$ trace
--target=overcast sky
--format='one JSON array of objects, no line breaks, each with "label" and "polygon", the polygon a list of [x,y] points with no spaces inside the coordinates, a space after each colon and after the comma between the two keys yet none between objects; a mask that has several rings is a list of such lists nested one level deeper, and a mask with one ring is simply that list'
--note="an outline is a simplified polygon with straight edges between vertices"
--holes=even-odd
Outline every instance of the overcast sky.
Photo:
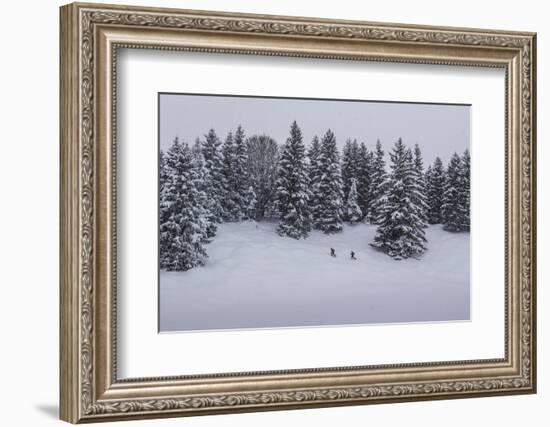
[{"label": "overcast sky", "polygon": [[314,135],[322,136],[329,127],[335,133],[340,150],[347,138],[363,141],[372,149],[379,138],[386,152],[400,136],[406,144],[412,146],[416,143],[420,144],[426,164],[431,163],[437,155],[446,163],[454,152],[462,153],[470,144],[470,106],[462,105],[371,102],[367,101],[315,100],[202,95],[170,94],[161,94],[159,98],[160,118],[160,146],[165,152],[177,135],[181,140],[191,143],[198,137],[202,138],[212,127],[223,141],[229,130],[234,130],[240,123],[248,136],[264,133],[272,137],[280,144],[284,143],[289,134],[290,125],[295,119],[303,132],[304,142],[308,145]]}]

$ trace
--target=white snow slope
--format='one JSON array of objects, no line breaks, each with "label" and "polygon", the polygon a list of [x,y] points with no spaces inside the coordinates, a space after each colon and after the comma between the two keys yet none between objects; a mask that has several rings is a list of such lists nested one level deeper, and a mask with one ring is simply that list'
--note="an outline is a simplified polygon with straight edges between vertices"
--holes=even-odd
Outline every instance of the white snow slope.
[{"label": "white snow slope", "polygon": [[[332,325],[431,321],[470,320],[469,233],[452,233],[442,230],[441,225],[427,228],[428,250],[419,260],[412,259],[397,261],[371,247],[376,226],[362,224],[344,227],[343,233],[328,235],[315,231],[304,241],[276,235],[274,223],[243,222],[220,225],[214,241],[206,247],[210,256],[207,265],[184,272],[160,272],[160,332],[173,331]],[[356,252],[357,261],[350,260],[350,249]],[[336,250],[337,258],[330,257],[330,246]]]}]

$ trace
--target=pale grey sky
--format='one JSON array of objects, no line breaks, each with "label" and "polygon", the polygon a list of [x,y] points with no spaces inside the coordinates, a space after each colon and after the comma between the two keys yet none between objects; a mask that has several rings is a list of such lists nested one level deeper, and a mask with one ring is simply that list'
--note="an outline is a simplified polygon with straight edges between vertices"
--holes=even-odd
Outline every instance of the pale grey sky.
[{"label": "pale grey sky", "polygon": [[454,151],[461,153],[470,146],[470,105],[401,103],[363,101],[325,100],[179,94],[161,93],[159,97],[159,127],[160,147],[165,151],[171,144],[176,135],[181,139],[192,144],[197,137],[202,138],[212,127],[223,141],[229,130],[234,130],[240,123],[248,136],[264,133],[272,137],[280,144],[284,143],[289,134],[290,125],[295,119],[302,130],[304,141],[308,146],[314,135],[322,136],[329,127],[335,133],[340,150],[347,138],[363,141],[372,149],[379,138],[386,153],[400,136],[409,147],[418,142],[422,150],[426,167],[438,155],[446,163]]}]

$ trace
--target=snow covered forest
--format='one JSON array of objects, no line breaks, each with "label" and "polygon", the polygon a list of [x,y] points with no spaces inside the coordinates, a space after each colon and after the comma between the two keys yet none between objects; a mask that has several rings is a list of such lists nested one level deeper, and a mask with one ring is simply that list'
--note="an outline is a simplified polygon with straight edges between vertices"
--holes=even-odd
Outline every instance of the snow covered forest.
[{"label": "snow covered forest", "polygon": [[[218,229],[227,223],[256,222],[276,222],[274,230],[281,238],[307,240],[314,229],[328,235],[343,233],[344,227],[368,224],[375,227],[374,233],[365,233],[364,238],[370,246],[396,260],[411,258],[422,259],[424,253],[430,250],[429,225],[441,224],[441,229],[447,233],[468,232],[470,227],[470,155],[468,150],[453,154],[446,166],[438,156],[426,169],[420,145],[409,146],[401,138],[384,148],[379,140],[372,150],[363,142],[347,139],[340,153],[337,145],[336,136],[330,129],[308,142],[304,141],[299,125],[295,121],[291,124],[286,142],[281,145],[267,135],[247,135],[240,125],[222,139],[213,129],[192,143],[175,138],[170,148],[160,154],[160,205],[159,216],[160,238],[160,268],[169,271],[185,271],[207,264],[209,246],[217,238]],[[356,226],[358,232],[364,229]]]}]

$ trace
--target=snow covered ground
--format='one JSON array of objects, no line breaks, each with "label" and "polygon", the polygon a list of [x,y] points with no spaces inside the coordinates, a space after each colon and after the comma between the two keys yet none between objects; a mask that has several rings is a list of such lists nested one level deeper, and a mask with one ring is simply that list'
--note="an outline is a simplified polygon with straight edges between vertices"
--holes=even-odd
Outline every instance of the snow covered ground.
[{"label": "snow covered ground", "polygon": [[[369,225],[346,226],[341,234],[328,235],[315,231],[305,241],[277,236],[274,223],[243,222],[219,225],[216,239],[206,247],[210,257],[206,266],[183,272],[160,272],[160,331],[171,331],[331,325],[400,322],[467,320],[470,316],[469,268],[469,233],[450,233],[435,225],[427,229],[428,250],[419,261],[412,259],[397,261],[370,247],[376,227]],[[337,258],[329,257],[331,246],[336,250]],[[350,260],[350,249],[356,253],[357,261]]]}]

